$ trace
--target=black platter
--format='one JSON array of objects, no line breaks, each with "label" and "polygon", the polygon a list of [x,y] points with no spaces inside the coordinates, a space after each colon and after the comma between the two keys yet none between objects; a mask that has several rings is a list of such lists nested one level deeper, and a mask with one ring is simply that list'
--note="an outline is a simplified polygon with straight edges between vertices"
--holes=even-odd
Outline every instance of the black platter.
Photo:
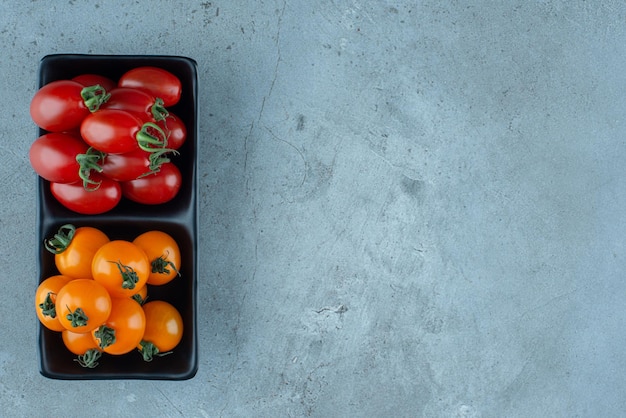
[{"label": "black platter", "polygon": [[[116,356],[104,354],[95,369],[84,369],[73,359],[77,357],[64,347],[60,333],[51,331],[39,324],[38,343],[40,373],[47,377],[57,379],[145,379],[182,380],[191,378],[196,374],[198,365],[197,318],[197,278],[198,274],[197,249],[198,210],[197,205],[197,149],[198,145],[197,70],[196,62],[190,58],[178,56],[140,55],[102,55],[57,54],[45,56],[40,62],[38,82],[39,87],[55,80],[68,79],[86,73],[98,74],[116,80],[128,70],[141,66],[155,66],[171,72],[181,80],[183,88],[180,102],[168,109],[184,121],[188,132],[187,140],[179,150],[180,154],[171,158],[181,171],[183,182],[178,195],[171,201],[162,205],[146,206],[123,199],[114,210],[98,215],[81,215],[67,209],[57,202],[50,191],[48,182],[38,177],[37,185],[39,282],[52,275],[58,274],[54,262],[54,256],[43,248],[42,242],[53,235],[61,225],[69,223],[79,226],[92,226],[100,229],[112,239],[122,239],[131,240],[141,233],[154,229],[169,233],[177,242],[181,251],[181,276],[162,286],[151,286],[149,290],[149,300],[166,300],[175,306],[182,315],[184,326],[182,341],[169,355],[155,358],[152,362],[145,362],[137,352]],[[39,130],[41,136],[46,131]]]}]

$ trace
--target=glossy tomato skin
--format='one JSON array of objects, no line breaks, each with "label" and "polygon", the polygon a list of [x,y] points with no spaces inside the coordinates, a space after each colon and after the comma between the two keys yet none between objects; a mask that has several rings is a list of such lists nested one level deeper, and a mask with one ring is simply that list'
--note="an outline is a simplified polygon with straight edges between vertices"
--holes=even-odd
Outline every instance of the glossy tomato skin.
[{"label": "glossy tomato skin", "polygon": [[76,81],[68,80],[60,80],[50,82],[39,89],[32,98],[30,106],[30,114],[33,121],[41,128],[50,132],[56,132],[69,131],[78,127],[86,116],[90,114],[90,111],[85,104],[81,96],[81,92],[84,86]]},{"label": "glossy tomato skin", "polygon": [[84,226],[76,229],[72,238],[66,249],[55,255],[55,264],[60,273],[66,276],[78,279],[92,279],[92,272],[91,268],[94,255],[100,247],[110,241],[107,235],[99,229],[92,227]]},{"label": "glossy tomato skin", "polygon": [[133,180],[150,172],[150,153],[141,149],[137,149],[128,153],[120,154],[107,154],[102,165],[102,174],[112,179],[120,182]]},{"label": "glossy tomato skin", "polygon": [[122,75],[118,81],[118,86],[139,89],[163,100],[165,108],[175,105],[180,99],[182,91],[182,84],[180,79],[173,74],[163,69],[149,66],[142,66],[131,70]]},{"label": "glossy tomato skin", "polygon": [[97,85],[99,85],[107,92],[115,88],[117,84],[114,80],[104,76],[96,74],[82,74],[72,78],[72,81],[75,81],[86,87]]},{"label": "glossy tomato skin", "polygon": [[[135,349],[140,342],[145,330],[146,322],[146,318],[142,306],[130,298],[114,298],[112,301],[112,307],[110,315],[104,324],[100,327],[92,331],[92,335],[99,348],[108,354],[117,355],[125,354]],[[106,339],[100,336],[99,331],[103,331],[105,327],[113,331],[115,341],[107,346]]]},{"label": "glossy tomato skin", "polygon": [[[63,327],[71,331],[80,333],[89,332],[103,324],[110,315],[112,304],[110,295],[104,287],[99,283],[90,279],[74,279],[62,287],[57,294],[56,302],[58,319]],[[81,310],[86,318],[85,322],[79,323],[73,322],[72,318],[72,314],[78,314]]]},{"label": "glossy tomato skin", "polygon": [[170,149],[177,150],[184,144],[187,138],[187,131],[186,126],[182,120],[172,112],[169,112],[169,116],[163,120],[156,123],[167,135],[167,143],[166,147]]},{"label": "glossy tomato skin", "polygon": [[140,178],[135,180],[121,182],[122,192],[123,196],[132,201],[143,204],[152,205],[165,203],[173,199],[178,193],[182,184],[182,176],[180,170],[171,162],[163,163],[159,171]]},{"label": "glossy tomato skin", "polygon": [[139,148],[136,137],[143,124],[141,120],[129,112],[117,109],[101,109],[96,112],[89,114],[83,121],[80,128],[81,135],[86,143],[96,149],[105,153],[117,154],[129,152]]},{"label": "glossy tomato skin", "polygon": [[[147,256],[143,250],[131,242],[123,240],[113,240],[100,247],[94,256],[92,262],[92,273],[93,279],[105,287],[112,297],[130,297],[139,292],[146,283],[150,272],[150,263]],[[124,272],[132,272],[131,276],[122,274]]]},{"label": "glossy tomato skin", "polygon": [[60,183],[50,183],[50,189],[53,196],[64,206],[68,209],[77,213],[91,215],[104,213],[114,208],[119,202],[122,196],[120,183],[110,179],[97,173],[92,173],[91,179],[101,184],[94,190],[85,190],[82,182],[78,182],[66,184]]},{"label": "glossy tomato skin", "polygon": [[180,274],[181,262],[181,255],[179,247],[175,240],[168,234],[161,231],[153,230],[141,234],[134,239],[133,243],[143,249],[147,256],[151,264],[151,271],[147,281],[149,285],[162,285],[168,283]]},{"label": "glossy tomato skin", "polygon": [[182,317],[177,309],[168,302],[160,300],[156,300],[145,303],[143,307],[146,319],[146,325],[142,341],[150,342],[156,346],[161,353],[167,352],[173,349],[180,343],[183,333],[183,322]]},{"label": "glossy tomato skin", "polygon": [[[101,106],[101,109],[114,109],[123,110],[128,112],[139,118],[144,122],[154,122],[164,116],[162,115],[156,118],[152,111],[156,103],[156,99],[147,92],[133,88],[117,87],[109,92],[110,96],[106,103]],[[167,112],[163,106],[162,110]]]},{"label": "glossy tomato skin", "polygon": [[89,350],[95,349],[100,350],[97,344],[94,340],[90,332],[82,333],[78,333],[65,329],[62,332],[62,339],[67,349],[74,354],[79,355],[83,355]]},{"label": "glossy tomato skin", "polygon": [[77,155],[87,153],[88,145],[78,137],[72,134],[62,133],[47,133],[36,139],[31,145],[29,151],[29,157],[30,163],[37,174],[46,180],[53,182],[64,183],[72,183],[80,180],[79,172],[81,167],[76,159]]},{"label": "glossy tomato skin", "polygon": [[[61,331],[65,328],[59,320],[56,310],[56,301],[57,295],[61,288],[71,281],[73,278],[62,275],[55,275],[47,278],[39,284],[35,294],[35,305],[37,316],[42,325],[53,331]],[[48,312],[50,306],[47,306],[47,300],[55,306],[54,312]],[[44,308],[48,308],[45,313]]]}]

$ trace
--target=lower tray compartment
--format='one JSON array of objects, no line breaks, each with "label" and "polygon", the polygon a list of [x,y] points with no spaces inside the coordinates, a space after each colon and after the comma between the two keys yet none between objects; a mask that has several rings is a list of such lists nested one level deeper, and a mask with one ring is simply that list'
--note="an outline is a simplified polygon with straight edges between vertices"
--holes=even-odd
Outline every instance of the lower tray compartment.
[{"label": "lower tray compartment", "polygon": [[162,357],[156,357],[150,362],[145,362],[138,351],[118,356],[103,354],[97,367],[93,369],[85,369],[73,360],[77,357],[64,346],[60,332],[51,331],[39,324],[39,354],[41,374],[49,378],[62,379],[147,379],[180,380],[189,379],[195,375],[198,365],[197,355],[196,280],[197,273],[195,223],[184,224],[160,220],[130,221],[101,219],[93,220],[86,218],[71,222],[67,220],[55,222],[50,220],[45,224],[40,224],[39,234],[40,242],[40,282],[50,276],[58,274],[54,261],[54,256],[43,247],[43,239],[52,237],[63,224],[70,223],[77,227],[90,226],[100,229],[111,239],[122,239],[131,241],[140,234],[153,229],[169,233],[178,243],[181,253],[181,276],[177,277],[167,284],[159,286],[148,286],[148,300],[164,300],[176,307],[182,316],[184,329],[182,340],[172,353]]}]

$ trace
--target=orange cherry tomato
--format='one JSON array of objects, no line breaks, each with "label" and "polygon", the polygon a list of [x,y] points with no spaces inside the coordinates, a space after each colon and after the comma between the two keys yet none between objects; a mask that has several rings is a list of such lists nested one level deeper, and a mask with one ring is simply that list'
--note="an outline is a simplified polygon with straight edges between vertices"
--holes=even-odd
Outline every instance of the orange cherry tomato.
[{"label": "orange cherry tomato", "polygon": [[108,317],[111,311],[111,298],[105,287],[93,280],[89,279],[76,279],[69,282],[61,288],[57,294],[56,303],[58,319],[61,324],[64,328],[77,333],[82,333],[89,332],[103,324]]},{"label": "orange cherry tomato", "polygon": [[100,247],[94,256],[92,263],[92,275],[94,280],[104,286],[113,297],[129,297],[135,294],[146,284],[150,271],[150,263],[146,254],[141,248],[131,242],[123,240],[113,240]]},{"label": "orange cherry tomato", "polygon": [[84,333],[76,333],[65,329],[62,333],[62,339],[67,349],[77,355],[76,361],[83,367],[88,368],[95,368],[98,364],[97,360],[100,358],[102,353],[97,344],[94,340],[90,332]]},{"label": "orange cherry tomato", "polygon": [[134,239],[133,243],[143,249],[151,263],[151,272],[146,283],[153,285],[162,285],[167,283],[174,279],[179,273],[181,262],[181,256],[179,247],[174,239],[168,234],[164,232],[155,230],[146,232],[138,236]]},{"label": "orange cherry tomato", "polygon": [[154,300],[143,305],[143,309],[146,317],[146,328],[140,344],[138,348],[143,355],[145,361],[151,361],[154,356],[159,354],[163,355],[175,348],[181,341],[183,333],[183,321],[181,315],[174,306],[167,302],[159,300]]},{"label": "orange cherry tomato", "polygon": [[125,354],[133,350],[139,344],[144,333],[146,322],[146,318],[142,306],[132,299],[128,298],[113,298],[111,314],[104,324],[92,331],[92,335],[101,350],[112,355],[120,355]]},{"label": "orange cherry tomato", "polygon": [[35,294],[35,304],[37,316],[40,322],[47,328],[53,331],[61,331],[65,329],[61,324],[58,318],[56,307],[56,303],[57,295],[60,289],[72,280],[72,278],[61,275],[56,275],[47,278],[39,284]]},{"label": "orange cherry tomato", "polygon": [[91,227],[82,227],[76,228],[74,225],[68,224],[60,227],[57,233],[54,237],[45,242],[46,248],[51,252],[55,254],[55,264],[60,273],[67,276],[78,279],[92,279],[91,267],[93,256],[100,247],[109,241],[108,235],[98,229]]}]

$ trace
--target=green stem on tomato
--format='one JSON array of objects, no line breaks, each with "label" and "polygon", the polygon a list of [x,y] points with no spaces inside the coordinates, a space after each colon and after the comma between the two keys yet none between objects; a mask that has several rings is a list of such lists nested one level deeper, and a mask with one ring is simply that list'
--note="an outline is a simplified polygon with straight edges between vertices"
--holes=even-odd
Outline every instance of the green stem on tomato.
[{"label": "green stem on tomato", "polygon": [[92,86],[84,87],[81,91],[81,96],[85,105],[92,113],[98,110],[102,104],[109,100],[110,95],[102,86],[98,85],[94,85]]},{"label": "green stem on tomato", "polygon": [[86,152],[86,153],[76,155],[76,160],[79,164],[79,176],[83,182],[83,186],[85,190],[90,191],[96,190],[100,187],[101,181],[95,181],[90,178],[91,171],[94,170],[99,173],[103,171],[102,166],[98,163],[104,160],[106,154],[90,146]]},{"label": "green stem on tomato", "polygon": [[94,333],[94,335],[99,341],[99,348],[103,349],[115,343],[116,341],[115,330],[105,325],[101,325]]},{"label": "green stem on tomato", "polygon": [[[153,152],[155,149],[164,148],[167,146],[167,134],[163,130],[163,129],[156,124],[151,122],[147,122],[142,125],[141,129],[137,132],[136,137],[137,142],[140,148],[145,151],[149,152]],[[158,133],[159,137],[154,136],[153,134],[148,131],[153,130]]]},{"label": "green stem on tomato", "polygon": [[78,355],[74,361],[78,362],[79,365],[85,368],[95,368],[99,364],[97,361],[102,355],[101,351],[94,349],[89,349],[82,355]]},{"label": "green stem on tomato", "polygon": [[147,298],[148,300],[148,296],[147,295],[145,299],[138,293],[132,296],[131,297],[131,298],[141,305],[145,305]]},{"label": "green stem on tomato", "polygon": [[153,343],[148,341],[142,340],[139,345],[140,345],[139,352],[142,354],[144,361],[148,362],[152,361],[155,356],[161,357],[172,353],[172,351],[161,353],[159,349]]},{"label": "green stem on tomato", "polygon": [[161,127],[154,123],[150,122],[146,122],[136,134],[136,138],[139,148],[151,154],[148,156],[149,162],[149,171],[138,177],[144,177],[148,175],[153,174],[159,171],[162,164],[170,161],[166,154],[171,153],[177,155],[178,153],[176,150],[167,148],[168,135],[166,133]]},{"label": "green stem on tomato", "polygon": [[156,98],[154,103],[151,107],[151,113],[155,121],[159,121],[164,120],[169,116],[169,112],[168,111],[165,107],[164,105],[164,101],[160,98]]},{"label": "green stem on tomato", "polygon": [[151,263],[151,273],[167,274],[171,273],[168,267],[174,270],[178,276],[181,276],[180,272],[179,272],[174,263],[166,259],[167,253],[155,259]]},{"label": "green stem on tomato", "polygon": [[76,231],[76,227],[71,224],[66,224],[61,226],[56,234],[52,238],[44,240],[44,247],[50,252],[56,255],[61,253],[67,249],[73,238]]},{"label": "green stem on tomato", "polygon": [[38,305],[38,306],[41,310],[44,316],[48,316],[52,318],[56,318],[56,309],[55,304],[51,297],[52,293],[54,292],[48,292],[43,302]]},{"label": "green stem on tomato", "polygon": [[131,266],[125,265],[120,262],[122,261],[108,261],[115,264],[116,264],[119,270],[122,277],[122,289],[134,289],[136,284],[139,280],[138,275]]},{"label": "green stem on tomato", "polygon": [[68,312],[71,312],[66,315],[67,320],[71,321],[71,327],[78,327],[87,325],[89,319],[86,315],[84,311],[80,307],[76,308],[74,312],[71,311],[68,306]]},{"label": "green stem on tomato", "polygon": [[175,150],[166,148],[161,149],[154,149],[150,154],[148,158],[149,164],[149,171],[146,172],[137,177],[140,178],[159,172],[161,165],[170,161],[167,155],[169,153],[176,155],[179,153]]}]

